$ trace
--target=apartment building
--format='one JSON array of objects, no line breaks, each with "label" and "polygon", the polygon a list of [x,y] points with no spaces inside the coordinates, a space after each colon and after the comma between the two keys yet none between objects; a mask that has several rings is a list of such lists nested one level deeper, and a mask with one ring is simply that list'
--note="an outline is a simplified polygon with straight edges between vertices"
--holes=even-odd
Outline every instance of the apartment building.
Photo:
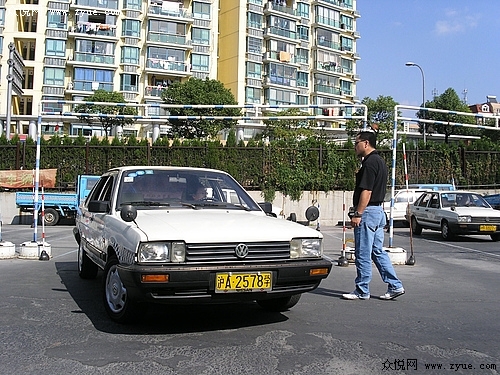
[{"label": "apartment building", "polygon": [[[356,102],[356,62],[359,58],[356,49],[356,24],[359,14],[356,10],[356,0],[52,0],[0,0],[0,117],[11,134],[33,134],[39,112],[71,112],[71,106],[60,102],[81,100],[98,89],[121,92],[129,103],[148,104],[161,103],[161,93],[174,82],[187,80],[191,77],[217,79],[233,92],[239,104],[299,105],[352,103]],[[101,127],[79,122],[75,117],[42,117],[42,134],[103,135]],[[7,108],[7,79],[9,52],[7,46],[12,43],[23,59],[22,95],[13,95],[11,108]],[[153,123],[145,120],[123,129],[124,133],[150,137]],[[240,123],[239,137],[250,138],[259,130],[259,121]],[[141,114],[148,116],[167,115],[166,111],[158,106],[141,107]],[[322,121],[321,126],[338,127],[343,124],[336,121]],[[249,108],[246,115],[259,115],[260,109]],[[11,114],[11,124],[4,123],[9,109]]]}]

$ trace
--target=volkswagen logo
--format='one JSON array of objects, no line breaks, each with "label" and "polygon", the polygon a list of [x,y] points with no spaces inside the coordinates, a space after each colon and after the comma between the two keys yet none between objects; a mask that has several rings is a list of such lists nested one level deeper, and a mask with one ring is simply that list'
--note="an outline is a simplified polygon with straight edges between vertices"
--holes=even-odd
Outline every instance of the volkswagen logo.
[{"label": "volkswagen logo", "polygon": [[487,216],[485,219],[486,222],[489,222],[490,220],[489,216],[488,218]]},{"label": "volkswagen logo", "polygon": [[240,243],[235,248],[235,254],[239,259],[243,259],[244,258],[248,255],[249,251],[248,247],[246,244]]}]

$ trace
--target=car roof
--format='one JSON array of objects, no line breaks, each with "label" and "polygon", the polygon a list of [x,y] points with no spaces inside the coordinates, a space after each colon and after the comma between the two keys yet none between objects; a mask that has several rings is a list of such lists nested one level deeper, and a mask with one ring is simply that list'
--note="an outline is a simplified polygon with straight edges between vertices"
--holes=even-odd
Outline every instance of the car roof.
[{"label": "car roof", "polygon": [[128,166],[122,166],[109,169],[108,172],[113,171],[117,171],[121,172],[126,171],[132,169],[142,169],[165,170],[170,170],[187,171],[191,170],[191,171],[214,172],[228,174],[228,173],[223,171],[214,169],[206,168],[187,167],[173,166],[154,166],[148,165],[150,166],[140,165],[137,166],[133,165]]}]

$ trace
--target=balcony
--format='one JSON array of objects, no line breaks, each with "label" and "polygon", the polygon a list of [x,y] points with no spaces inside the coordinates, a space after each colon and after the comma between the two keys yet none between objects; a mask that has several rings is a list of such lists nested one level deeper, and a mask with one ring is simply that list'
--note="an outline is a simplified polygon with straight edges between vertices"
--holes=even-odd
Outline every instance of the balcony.
[{"label": "balcony", "polygon": [[[146,63],[146,68],[155,70],[159,70],[163,72],[182,73],[190,73],[188,69],[188,65],[184,62],[178,61],[173,61],[156,58],[147,58]],[[185,75],[187,74],[182,74]]]},{"label": "balcony", "polygon": [[67,64],[83,63],[100,64],[111,65],[115,65],[115,55],[106,55],[94,53],[75,52],[73,56],[73,60],[68,60]]},{"label": "balcony", "polygon": [[317,65],[317,69],[320,70],[325,71],[338,73],[342,73],[342,69],[341,67],[337,65],[337,63],[332,61],[328,61],[320,62],[318,60]]},{"label": "balcony", "polygon": [[340,87],[336,87],[328,85],[320,84],[315,84],[315,91],[318,92],[335,95],[342,95],[342,91]]},{"label": "balcony", "polygon": [[293,31],[272,26],[266,29],[266,36],[270,36],[273,35],[295,40],[297,39],[297,32]]},{"label": "balcony", "polygon": [[146,86],[144,95],[147,96],[159,98],[161,98],[163,92],[166,91],[167,88],[163,86],[159,85],[155,86]]},{"label": "balcony", "polygon": [[268,1],[265,6],[264,9],[264,13],[268,14],[271,13],[278,12],[297,17],[296,12],[292,7],[287,7],[285,1],[275,0],[271,1]]},{"label": "balcony", "polygon": [[188,12],[188,10],[183,8],[174,9],[172,8],[164,8],[162,5],[150,4],[148,10],[148,16],[160,16],[163,18],[173,18],[178,21],[183,20],[187,23],[193,23],[193,18],[192,13]]},{"label": "balcony", "polygon": [[80,91],[88,92],[92,92],[98,90],[98,89],[107,91],[112,92],[113,90],[113,83],[112,83],[89,81],[76,80],[68,85],[67,92]]},{"label": "balcony", "polygon": [[164,44],[171,44],[179,46],[191,47],[191,40],[188,40],[186,35],[182,35],[166,34],[155,32],[149,32],[147,38],[147,42],[152,42]]},{"label": "balcony", "polygon": [[116,37],[116,25],[96,23],[86,22],[78,22],[76,26],[71,26],[69,30],[70,34],[74,34],[79,35],[83,34],[91,36],[105,36]]}]

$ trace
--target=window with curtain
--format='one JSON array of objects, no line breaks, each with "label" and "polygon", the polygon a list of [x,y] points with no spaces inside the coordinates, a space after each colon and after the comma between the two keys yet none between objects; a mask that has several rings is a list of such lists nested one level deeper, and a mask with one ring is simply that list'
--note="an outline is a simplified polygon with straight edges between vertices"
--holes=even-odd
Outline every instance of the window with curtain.
[{"label": "window with curtain", "polygon": [[134,20],[126,19],[122,21],[122,34],[123,36],[127,36],[140,37],[141,26],[140,25],[140,21],[136,20]]},{"label": "window with curtain", "polygon": [[209,56],[205,55],[192,54],[191,57],[191,63],[192,67],[191,68],[192,70],[201,71],[209,71]]},{"label": "window with curtain", "polygon": [[61,68],[57,68],[47,67],[45,68],[44,69],[44,79],[43,81],[45,85],[64,86],[65,69]]},{"label": "window with curtain", "polygon": [[50,39],[46,39],[45,42],[46,47],[45,51],[45,55],[48,56],[54,56],[65,57],[66,51],[66,42],[63,40]]},{"label": "window with curtain", "polygon": [[121,52],[121,63],[139,65],[139,63],[140,49],[135,47],[123,46]]}]

